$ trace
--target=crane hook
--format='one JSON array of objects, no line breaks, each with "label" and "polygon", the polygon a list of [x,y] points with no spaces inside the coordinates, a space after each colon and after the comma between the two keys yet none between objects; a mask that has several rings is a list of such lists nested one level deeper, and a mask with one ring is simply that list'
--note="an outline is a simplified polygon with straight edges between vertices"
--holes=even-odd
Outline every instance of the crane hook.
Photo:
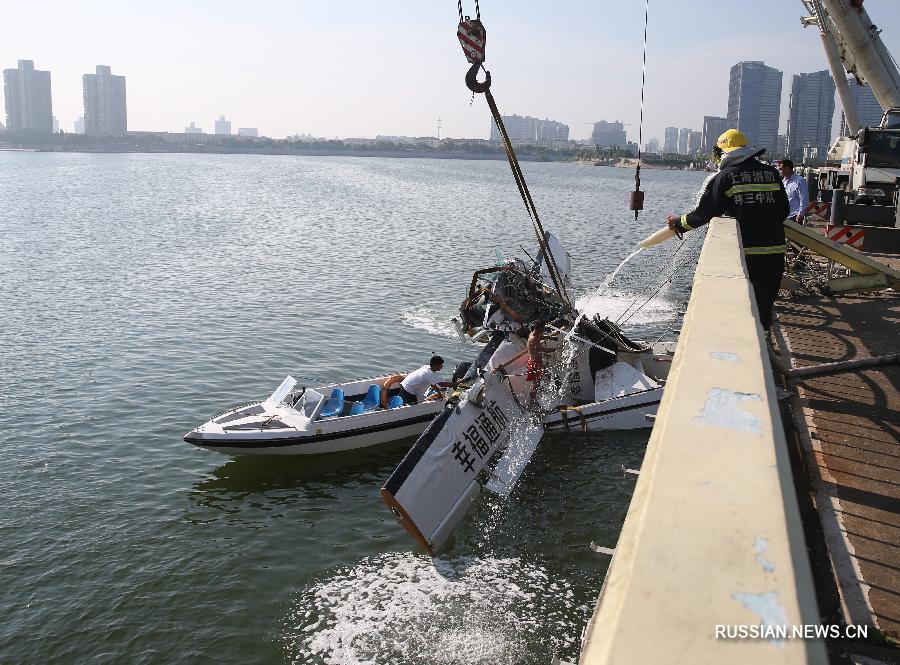
[{"label": "crane hook", "polygon": [[465,80],[467,87],[474,93],[486,93],[491,83],[490,73],[485,69],[486,78],[483,83],[477,80],[478,70],[483,67],[486,56],[485,48],[486,44],[486,30],[479,18],[471,19],[467,16],[463,17],[460,5],[460,22],[458,26],[457,35],[465,56],[471,66],[466,75]]},{"label": "crane hook", "polygon": [[485,69],[485,79],[482,83],[477,80],[477,75],[480,68],[483,68],[483,64],[479,62],[475,62],[469,69],[465,77],[465,81],[468,88],[475,93],[484,93],[490,88],[491,82],[491,76],[489,71]]}]

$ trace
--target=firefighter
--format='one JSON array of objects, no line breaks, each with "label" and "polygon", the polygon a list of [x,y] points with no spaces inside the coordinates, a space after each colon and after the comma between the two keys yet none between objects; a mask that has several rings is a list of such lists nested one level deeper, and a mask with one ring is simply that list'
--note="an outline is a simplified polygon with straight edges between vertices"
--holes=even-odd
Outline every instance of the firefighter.
[{"label": "firefighter", "polygon": [[683,233],[708,223],[713,217],[727,215],[737,219],[744,250],[749,279],[752,284],[762,327],[767,333],[771,324],[774,304],[785,268],[784,255],[786,246],[783,223],[789,213],[789,203],[780,175],[776,169],[756,159],[765,151],[749,146],[746,135],[735,129],[729,129],[720,136],[713,151],[712,160],[719,169],[707,179],[701,189],[694,209],[680,217],[669,215],[667,221],[669,228],[679,233]]}]

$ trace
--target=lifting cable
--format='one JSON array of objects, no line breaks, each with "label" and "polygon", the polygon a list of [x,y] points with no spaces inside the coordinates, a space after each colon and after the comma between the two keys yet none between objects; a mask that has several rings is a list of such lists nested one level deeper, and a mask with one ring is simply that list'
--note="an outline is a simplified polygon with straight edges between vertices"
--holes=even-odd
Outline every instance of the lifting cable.
[{"label": "lifting cable", "polygon": [[645,13],[642,76],[639,130],[639,135],[637,161],[635,169],[635,189],[630,196],[630,209],[634,211],[635,219],[637,222],[639,211],[643,209],[644,196],[644,192],[640,190],[640,179],[642,136],[642,130],[644,110],[646,71],[647,49],[647,32],[649,13],[649,0],[646,0]]},{"label": "lifting cable", "polygon": [[[484,68],[486,36],[486,31],[480,19],[480,8],[478,0],[476,0],[476,19],[463,15],[462,0],[457,0],[460,20],[457,35],[467,60],[471,65],[465,77],[467,87],[474,93],[484,94],[503,143],[511,170],[518,189],[532,223],[541,250],[545,259],[550,277],[560,298],[570,309],[574,309],[554,257],[549,248],[544,230],[534,203],[496,103],[490,91],[491,79],[490,73]],[[481,83],[477,79],[478,70],[484,70],[485,80]]]}]

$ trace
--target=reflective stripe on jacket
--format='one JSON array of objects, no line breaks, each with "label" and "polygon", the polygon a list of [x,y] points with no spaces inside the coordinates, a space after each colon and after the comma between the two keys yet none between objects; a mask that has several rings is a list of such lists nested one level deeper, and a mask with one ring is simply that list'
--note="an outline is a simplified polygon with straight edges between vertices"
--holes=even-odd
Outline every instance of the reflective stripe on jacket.
[{"label": "reflective stripe on jacket", "polygon": [[782,253],[786,250],[783,223],[789,212],[788,199],[779,173],[771,166],[762,163],[755,158],[763,152],[752,148],[742,148],[726,155],[720,165],[720,170],[707,179],[701,189],[694,209],[681,217],[679,225],[682,231],[688,231],[708,223],[713,217],[727,215],[735,218],[738,223],[745,254],[767,254]]}]

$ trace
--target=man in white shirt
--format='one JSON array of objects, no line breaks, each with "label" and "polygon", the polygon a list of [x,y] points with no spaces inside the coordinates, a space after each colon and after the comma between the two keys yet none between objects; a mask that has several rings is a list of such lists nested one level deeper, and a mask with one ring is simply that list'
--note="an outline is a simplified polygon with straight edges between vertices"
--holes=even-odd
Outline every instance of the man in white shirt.
[{"label": "man in white shirt", "polygon": [[440,393],[440,387],[448,387],[452,385],[450,382],[442,381],[439,373],[443,367],[445,361],[439,356],[435,355],[431,359],[429,365],[425,365],[407,375],[401,383],[400,394],[405,404],[415,404],[424,400],[429,389],[433,388]]},{"label": "man in white shirt", "polygon": [[790,210],[788,218],[793,220],[802,225],[805,219],[805,213],[809,204],[809,198],[808,187],[805,178],[794,172],[794,165],[791,159],[785,159],[780,161],[779,166],[779,170],[783,178],[783,183],[788,197]]}]

